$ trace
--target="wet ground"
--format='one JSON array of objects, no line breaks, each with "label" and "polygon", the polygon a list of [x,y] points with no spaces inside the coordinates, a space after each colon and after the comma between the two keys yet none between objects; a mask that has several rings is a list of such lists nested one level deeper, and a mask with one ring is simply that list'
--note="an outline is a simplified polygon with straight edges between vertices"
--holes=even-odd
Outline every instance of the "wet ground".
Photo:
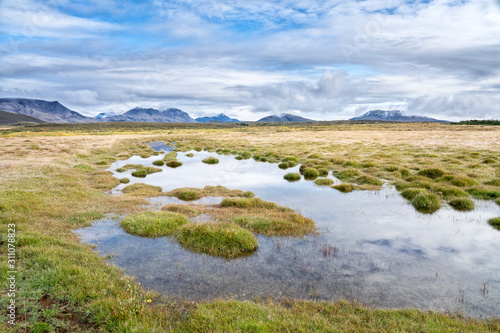
[{"label": "wet ground", "polygon": [[[111,218],[102,220],[90,227],[76,231],[84,241],[94,244],[102,255],[112,255],[111,262],[124,269],[127,274],[135,276],[142,285],[168,295],[197,300],[224,297],[242,298],[287,296],[306,299],[336,300],[341,298],[360,301],[364,304],[389,308],[400,307],[412,307],[445,311],[460,311],[475,317],[495,316],[500,305],[500,233],[487,224],[488,218],[500,216],[500,208],[494,202],[476,201],[476,209],[471,212],[457,212],[446,205],[433,215],[420,214],[390,186],[384,186],[381,191],[357,191],[345,194],[328,187],[320,187],[309,181],[287,182],[282,176],[288,172],[298,172],[298,167],[282,171],[276,164],[256,162],[252,159],[239,161],[232,156],[218,155],[214,153],[192,151],[194,158],[187,157],[185,153],[178,153],[178,160],[184,164],[176,170],[163,166],[163,171],[140,179],[129,176],[131,171],[116,174],[116,169],[128,163],[138,163],[149,166],[163,155],[143,159],[138,157],[116,162],[110,168],[119,178],[128,177],[134,182],[161,186],[165,192],[180,187],[203,187],[207,185],[222,185],[228,188],[254,192],[257,197],[290,207],[315,220],[320,235],[301,238],[291,238],[258,236],[259,248],[252,256],[230,260],[189,252],[170,238],[149,239],[130,235],[121,230],[118,220]],[[151,209],[158,209],[165,203],[183,202],[174,198],[160,197],[151,199]],[[200,161],[208,156],[215,156],[221,161],[216,165],[207,165]],[[202,198],[201,203],[214,204],[221,198]],[[118,196],[125,185],[119,185],[112,193]],[[166,147],[154,147],[160,151]]]}]

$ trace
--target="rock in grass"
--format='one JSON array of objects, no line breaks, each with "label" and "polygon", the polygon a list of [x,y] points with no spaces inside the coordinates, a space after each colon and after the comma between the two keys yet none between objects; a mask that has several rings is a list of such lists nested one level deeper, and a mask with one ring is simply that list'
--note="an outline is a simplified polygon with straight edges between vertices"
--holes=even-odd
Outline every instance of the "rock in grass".
[{"label": "rock in grass", "polygon": [[178,161],[174,160],[176,161],[169,161],[166,163],[166,167],[167,166],[171,168],[176,168],[182,165],[182,163]]},{"label": "rock in grass", "polygon": [[421,194],[416,196],[411,202],[417,211],[428,214],[431,214],[435,212],[441,208],[441,204],[438,196],[432,193],[424,193],[426,194]]},{"label": "rock in grass", "polygon": [[500,217],[496,218],[492,218],[488,220],[488,223],[493,227],[498,230],[500,230]]},{"label": "rock in grass", "polygon": [[475,205],[474,201],[469,198],[465,198],[461,197],[463,198],[456,198],[449,201],[449,205],[455,209],[455,210],[462,211],[470,211],[474,210],[475,206]]},{"label": "rock in grass", "polygon": [[333,186],[331,187],[343,193],[347,193],[351,192],[355,190],[355,188],[354,184],[348,183],[345,183],[341,184]]},{"label": "rock in grass", "polygon": [[290,182],[297,181],[301,179],[301,175],[298,173],[286,173],[288,174],[284,175],[284,179],[290,181]]},{"label": "rock in grass", "polygon": [[219,159],[218,159],[214,157],[209,157],[202,160],[202,162],[206,164],[217,164],[219,163]]},{"label": "rock in grass", "polygon": [[186,216],[178,213],[161,211],[159,212],[148,211],[139,213],[131,214],[122,219],[121,224],[122,228],[128,233],[144,237],[148,237],[152,238],[172,235],[175,232],[182,226],[190,222]]},{"label": "rock in grass", "polygon": [[123,187],[122,193],[129,195],[138,196],[153,196],[158,195],[162,192],[162,188],[158,186],[154,186],[140,183],[136,183],[136,184],[129,185],[124,188]]},{"label": "rock in grass", "polygon": [[315,184],[321,186],[329,186],[333,185],[334,181],[332,179],[326,178],[320,178],[315,181]]},{"label": "rock in grass", "polygon": [[233,223],[227,222],[220,223],[212,222],[194,223],[187,224],[180,229],[176,236],[179,243],[184,247],[192,251],[204,253],[214,256],[218,256],[228,258],[232,258],[249,254],[257,249],[258,245],[256,237],[249,231]]}]

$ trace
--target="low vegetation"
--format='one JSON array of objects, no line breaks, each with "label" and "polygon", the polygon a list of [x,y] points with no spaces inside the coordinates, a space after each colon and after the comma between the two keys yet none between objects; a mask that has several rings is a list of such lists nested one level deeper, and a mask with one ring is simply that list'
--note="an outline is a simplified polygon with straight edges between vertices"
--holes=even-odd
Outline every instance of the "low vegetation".
[{"label": "low vegetation", "polygon": [[122,193],[129,195],[135,196],[148,197],[157,196],[161,194],[162,192],[162,188],[158,186],[154,186],[141,183],[135,183],[137,184],[132,184],[127,186],[122,189]]},{"label": "low vegetation", "polygon": [[411,202],[415,209],[420,212],[423,213],[431,214],[435,212],[441,208],[441,204],[438,196],[432,193],[424,193],[417,195]]},{"label": "low vegetation", "polygon": [[201,214],[203,210],[199,208],[192,205],[182,204],[169,204],[164,206],[160,209],[163,211],[168,211],[182,214],[190,218],[195,217]]},{"label": "low vegetation", "polygon": [[184,215],[177,213],[163,211],[157,212],[151,211],[142,212],[128,215],[121,220],[121,225],[124,230],[131,234],[140,236],[153,238],[167,236],[174,234],[182,225],[189,223],[189,219]]},{"label": "low vegetation", "polygon": [[181,200],[188,201],[197,200],[203,197],[209,196],[216,197],[218,196],[223,197],[241,197],[250,198],[255,195],[250,191],[232,190],[226,188],[222,186],[207,186],[203,189],[193,188],[181,188],[173,190],[169,192],[163,194],[167,196],[172,196],[176,197]]},{"label": "low vegetation", "polygon": [[469,198],[456,198],[454,199],[453,199],[448,202],[450,206],[456,210],[461,211],[471,211],[475,209],[475,205],[474,201]]},{"label": "low vegetation", "polygon": [[496,218],[492,218],[488,220],[488,223],[493,227],[498,230],[500,230],[500,217]]},{"label": "low vegetation", "polygon": [[250,254],[257,249],[258,245],[256,237],[249,231],[240,227],[233,223],[223,222],[208,222],[204,223],[190,223],[181,228],[176,236],[179,243],[186,248],[195,252],[199,252],[215,256],[219,256],[229,258],[233,258]]},{"label": "low vegetation", "polygon": [[333,188],[343,193],[349,193],[355,190],[356,188],[354,184],[350,183],[343,183],[341,184],[332,186],[332,188]]},{"label": "low vegetation", "polygon": [[[489,182],[499,178],[498,163],[481,163],[491,156],[497,156],[500,149],[497,127],[452,126],[439,124],[356,124],[318,122],[311,124],[276,125],[272,124],[161,124],[108,123],[90,124],[48,124],[26,128],[18,127],[3,130],[0,136],[0,217],[2,234],[7,234],[7,225],[15,222],[17,230],[18,271],[23,275],[17,281],[19,306],[17,330],[31,332],[90,332],[208,331],[329,332],[409,332],[416,331],[499,332],[500,324],[499,318],[478,320],[455,315],[409,309],[376,309],[349,302],[319,302],[292,300],[288,298],[244,301],[220,300],[203,302],[179,300],[175,303],[170,298],[146,291],[116,267],[110,265],[89,246],[82,244],[71,230],[86,226],[108,213],[130,214],[147,202],[141,196],[151,196],[135,188],[126,195],[110,196],[105,192],[119,184],[119,180],[103,170],[113,161],[135,156],[154,156],[151,148],[137,143],[149,140],[163,140],[182,143],[181,146],[201,146],[210,152],[222,147],[231,147],[230,151],[248,152],[252,155],[274,154],[272,159],[281,161],[287,156],[296,155],[297,163],[309,163],[313,167],[321,165],[336,174],[348,168],[360,172],[346,182],[352,182],[363,173],[398,185],[398,190],[418,187],[432,193],[437,185],[452,185],[490,200],[496,196],[475,191],[500,191],[499,186]],[[418,175],[418,171],[436,167],[447,172],[442,177],[434,179]],[[5,282],[7,269],[3,260],[1,277]],[[347,161],[359,161],[359,166],[342,166]],[[310,154],[320,154],[314,162],[307,162]],[[345,183],[334,187],[356,188],[354,184]],[[385,170],[386,164],[398,167],[397,171]],[[0,331],[11,330],[3,320]],[[3,308],[7,305],[5,296],[0,302]],[[151,192],[161,193],[161,187]],[[2,248],[5,255],[5,238]]]},{"label": "low vegetation", "polygon": [[334,184],[334,183],[333,179],[327,178],[320,178],[315,181],[315,184],[319,186],[330,186]]},{"label": "low vegetation", "polygon": [[218,159],[214,157],[209,157],[202,160],[202,162],[206,164],[217,164],[219,163],[219,159]]},{"label": "low vegetation", "polygon": [[284,175],[284,179],[290,181],[290,182],[299,181],[301,179],[301,175],[298,173],[286,173],[288,174]]}]

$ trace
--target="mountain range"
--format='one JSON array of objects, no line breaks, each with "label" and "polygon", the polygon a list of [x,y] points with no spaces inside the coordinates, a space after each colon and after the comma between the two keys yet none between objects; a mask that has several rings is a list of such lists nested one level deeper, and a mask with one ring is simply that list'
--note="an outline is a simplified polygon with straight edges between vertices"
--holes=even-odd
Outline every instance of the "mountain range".
[{"label": "mountain range", "polygon": [[309,119],[294,115],[285,113],[278,116],[277,115],[273,115],[262,118],[256,122],[313,122],[314,120]]},{"label": "mountain range", "polygon": [[405,115],[403,112],[398,110],[393,111],[375,110],[367,112],[361,116],[348,119],[351,120],[371,120],[382,121],[405,122],[430,122],[447,123],[450,121],[436,119],[422,116],[409,115]]},{"label": "mountain range", "polygon": [[45,123],[45,121],[29,116],[21,114],[3,111],[0,111],[0,124],[7,125],[11,125],[19,123],[24,123],[28,122],[33,123]]},{"label": "mountain range", "polygon": [[226,115],[222,113],[219,114],[215,116],[213,116],[199,117],[195,119],[196,121],[201,123],[216,122],[240,122],[240,120],[233,118],[231,118]]},{"label": "mountain range", "polygon": [[[163,110],[159,110],[151,108],[143,108],[137,107],[119,115],[112,113],[101,113],[94,117],[87,117],[62,105],[57,101],[49,101],[33,99],[13,98],[0,98],[0,110],[10,113],[32,117],[34,118],[23,118],[14,122],[30,121],[35,122],[64,123],[116,122],[158,122],[193,123],[198,122],[202,123],[217,122],[240,122],[240,120],[229,117],[222,113],[215,116],[207,117],[191,118],[189,114],[177,108],[170,108]],[[349,119],[354,121],[363,120],[382,121],[403,122],[435,122],[446,123],[447,121],[427,117],[411,115],[407,115],[398,110],[394,111],[372,110],[358,117]],[[260,119],[256,122],[313,122],[314,120],[290,114],[284,113],[285,114],[267,116]],[[3,114],[4,118],[15,119],[10,115]]]}]

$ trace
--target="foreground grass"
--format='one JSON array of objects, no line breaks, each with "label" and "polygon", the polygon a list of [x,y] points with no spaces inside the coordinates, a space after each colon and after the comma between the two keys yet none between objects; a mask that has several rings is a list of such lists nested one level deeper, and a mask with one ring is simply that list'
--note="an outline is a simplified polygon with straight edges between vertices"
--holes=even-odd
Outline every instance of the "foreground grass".
[{"label": "foreground grass", "polygon": [[174,234],[180,227],[190,222],[188,218],[182,214],[171,212],[161,212],[148,211],[127,215],[122,219],[121,224],[124,230],[131,234],[140,236],[153,238],[167,236]]},{"label": "foreground grass", "polygon": [[[498,154],[498,146],[483,146],[484,142],[500,142],[491,130],[479,128],[449,130],[443,126],[421,127],[387,125],[373,126],[334,127],[335,131],[320,126],[312,132],[295,127],[265,127],[251,128],[247,135],[246,129],[228,129],[216,127],[179,129],[174,126],[145,128],[127,124],[97,127],[85,124],[41,127],[27,131],[6,131],[0,138],[0,204],[1,254],[5,259],[7,225],[15,222],[17,233],[17,324],[13,329],[4,320],[0,322],[0,331],[137,332],[169,331],[190,332],[264,331],[271,332],[392,332],[396,331],[437,332],[499,332],[500,320],[481,321],[448,315],[410,310],[376,310],[345,302],[328,303],[292,301],[218,301],[198,303],[172,302],[155,294],[144,292],[117,268],[109,265],[88,246],[81,243],[71,230],[89,225],[109,212],[132,213],[145,202],[141,197],[146,194],[111,196],[104,193],[118,184],[119,180],[101,170],[117,159],[124,159],[134,155],[151,156],[154,152],[138,143],[162,138],[178,142],[186,139],[186,146],[233,147],[231,151],[255,149],[258,154],[276,153],[286,157],[297,154],[299,159],[306,159],[314,149],[330,159],[364,161],[369,158],[374,165],[360,171],[397,182],[402,167],[413,173],[437,164],[447,171],[471,179],[483,189],[498,190],[496,185],[483,184],[498,178],[498,164],[481,164],[485,157]],[[8,270],[4,259],[0,264],[0,278],[5,282]],[[2,315],[5,319],[7,297],[1,297]],[[381,165],[395,164],[399,171],[386,171]],[[88,131],[105,135],[84,135]],[[413,157],[422,154],[424,149],[428,157]],[[339,164],[332,164],[332,168],[344,168]],[[465,139],[470,147],[462,147]],[[420,138],[433,142],[428,145]]]}]

